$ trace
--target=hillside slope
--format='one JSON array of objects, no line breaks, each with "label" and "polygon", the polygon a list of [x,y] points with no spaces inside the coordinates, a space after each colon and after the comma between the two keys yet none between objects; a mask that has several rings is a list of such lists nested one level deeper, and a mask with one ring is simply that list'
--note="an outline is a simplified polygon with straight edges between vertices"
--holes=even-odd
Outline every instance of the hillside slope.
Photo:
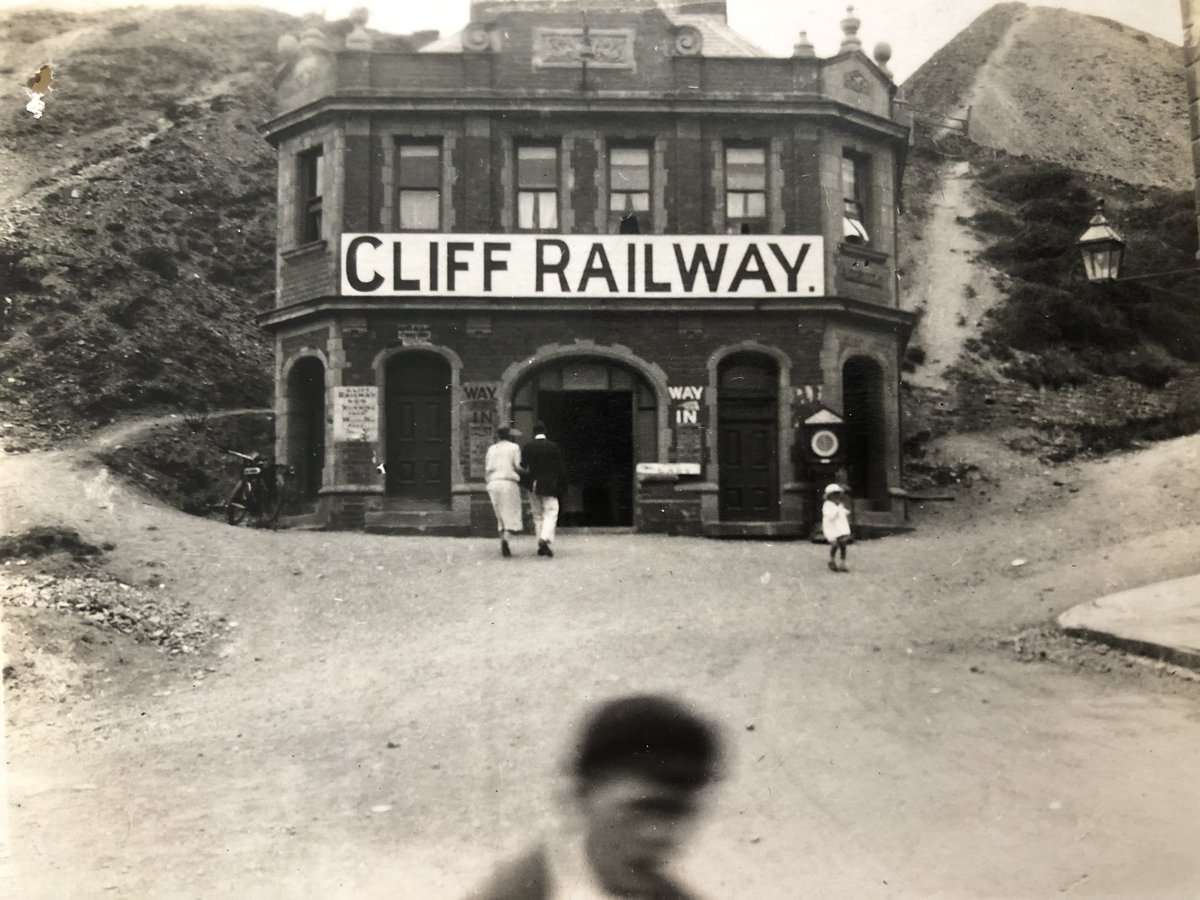
[{"label": "hillside slope", "polygon": [[14,103],[0,112],[0,289],[9,302],[0,332],[0,442],[11,449],[134,408],[265,405],[271,393],[270,344],[253,324],[254,314],[270,305],[274,279],[275,157],[256,130],[272,113],[274,48],[279,35],[294,28],[294,19],[265,10],[179,7],[169,10],[116,10],[92,14],[14,13],[0,19],[0,77],[23,80],[45,61],[54,65],[54,88],[39,120]]},{"label": "hillside slope", "polygon": [[907,80],[902,88],[919,116],[970,115],[970,138],[978,144],[1069,166],[1078,170],[1112,176],[1132,184],[1188,188],[1192,185],[1182,48],[1113,21],[1060,9],[1008,3],[991,8],[940,50]]}]

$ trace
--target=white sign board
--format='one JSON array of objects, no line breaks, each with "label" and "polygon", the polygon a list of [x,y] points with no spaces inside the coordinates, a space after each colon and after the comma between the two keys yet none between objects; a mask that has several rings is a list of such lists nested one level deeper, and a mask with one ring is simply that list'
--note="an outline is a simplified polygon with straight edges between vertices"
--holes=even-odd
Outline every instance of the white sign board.
[{"label": "white sign board", "polygon": [[638,463],[636,469],[637,475],[701,475],[701,463],[677,462],[675,463]]},{"label": "white sign board", "polygon": [[378,401],[378,388],[374,386],[340,386],[334,388],[333,408],[334,416],[334,440],[338,442],[351,441],[377,441],[379,430]]},{"label": "white sign board", "polygon": [[696,236],[692,235],[599,235],[382,233],[341,235],[341,292],[343,296],[388,296],[600,298],[637,297],[755,298],[820,296],[824,293],[823,240],[816,236],[778,235]]}]

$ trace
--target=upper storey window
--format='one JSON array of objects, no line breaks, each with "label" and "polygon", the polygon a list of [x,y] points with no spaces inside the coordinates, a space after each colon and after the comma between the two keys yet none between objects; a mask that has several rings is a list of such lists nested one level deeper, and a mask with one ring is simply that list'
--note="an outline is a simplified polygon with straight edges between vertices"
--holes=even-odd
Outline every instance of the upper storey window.
[{"label": "upper storey window", "polygon": [[747,234],[764,232],[766,223],[766,200],[767,182],[766,153],[764,147],[725,147],[726,225],[727,232],[733,234]]},{"label": "upper storey window", "polygon": [[870,237],[867,228],[868,212],[869,160],[864,156],[847,151],[843,154],[841,180],[844,210],[843,238],[847,243],[870,244]]},{"label": "upper storey window", "polygon": [[397,220],[400,231],[438,231],[441,227],[441,146],[435,143],[411,143],[405,142],[398,145],[397,198]]},{"label": "upper storey window", "polygon": [[613,147],[609,155],[609,222],[611,231],[622,233],[638,233],[649,228],[650,220],[651,172],[651,153],[648,147]]},{"label": "upper storey window", "polygon": [[520,231],[553,231],[558,229],[559,169],[557,146],[549,145],[518,145],[517,151],[517,225]]},{"label": "upper storey window", "polygon": [[324,179],[324,165],[322,148],[318,146],[298,154],[299,216],[299,240],[302,244],[318,241],[323,238],[322,205],[322,195]]}]

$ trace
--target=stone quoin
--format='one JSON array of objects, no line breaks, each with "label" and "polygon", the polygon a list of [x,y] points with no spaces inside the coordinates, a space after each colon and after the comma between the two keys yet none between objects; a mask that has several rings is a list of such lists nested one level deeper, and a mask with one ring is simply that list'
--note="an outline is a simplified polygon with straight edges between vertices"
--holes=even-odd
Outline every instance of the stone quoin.
[{"label": "stone quoin", "polygon": [[[308,16],[301,34],[281,42],[276,115],[262,130],[279,154],[276,305],[259,320],[275,336],[277,457],[297,469],[291,518],[327,527],[453,534],[494,533],[481,462],[498,425],[544,423],[567,457],[570,483],[561,507],[562,525],[715,536],[806,536],[816,519],[820,488],[833,479],[850,484],[859,524],[884,529],[902,525],[899,372],[914,317],[900,309],[896,268],[897,198],[911,129],[887,66],[890,47],[863,54],[853,13],[842,20],[843,45],[836,55],[818,59],[803,34],[791,58],[772,58],[728,27],[724,0],[474,0],[466,29],[451,35],[389,36],[370,31],[361,10],[339,23]],[[837,434],[831,458],[810,454],[807,430],[824,409]]]}]

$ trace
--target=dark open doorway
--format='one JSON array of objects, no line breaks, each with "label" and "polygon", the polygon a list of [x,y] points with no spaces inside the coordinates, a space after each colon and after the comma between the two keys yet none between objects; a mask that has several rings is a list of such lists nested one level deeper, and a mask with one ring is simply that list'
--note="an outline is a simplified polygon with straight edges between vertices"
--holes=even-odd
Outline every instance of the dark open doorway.
[{"label": "dark open doorway", "polygon": [[848,360],[843,367],[843,404],[846,423],[846,462],[850,485],[856,497],[868,500],[872,509],[886,509],[888,504],[886,460],[886,423],[884,411],[883,372],[878,363],[866,357],[855,357]]},{"label": "dark open doorway", "polygon": [[287,381],[288,418],[287,423],[288,445],[288,461],[295,469],[294,483],[298,488],[299,499],[306,503],[315,500],[322,485],[325,450],[325,367],[319,359],[309,357],[299,360],[292,368]]},{"label": "dark open doorway", "polygon": [[566,526],[630,526],[632,522],[634,458],[634,394],[630,391],[598,390],[541,390],[537,398],[537,415],[546,424],[549,436],[559,444],[567,461],[570,487],[561,507],[560,522]]}]

